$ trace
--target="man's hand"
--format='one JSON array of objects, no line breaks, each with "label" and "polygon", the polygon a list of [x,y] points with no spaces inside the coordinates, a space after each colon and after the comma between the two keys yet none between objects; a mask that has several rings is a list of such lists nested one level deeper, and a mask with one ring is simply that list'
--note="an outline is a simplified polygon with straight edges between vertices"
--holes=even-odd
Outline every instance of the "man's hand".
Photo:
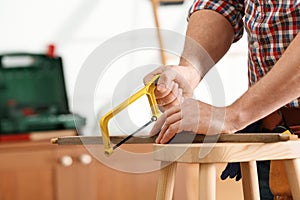
[{"label": "man's hand", "polygon": [[154,75],[160,74],[160,77],[158,81],[157,87],[155,91],[155,95],[159,106],[163,111],[168,109],[174,106],[182,103],[184,99],[192,97],[193,91],[199,82],[201,77],[200,77],[199,73],[196,69],[191,66],[161,66],[149,74],[144,78],[144,83],[146,83],[152,79]]},{"label": "man's hand", "polygon": [[188,131],[196,133],[209,134],[214,134],[228,132],[224,130],[225,114],[225,108],[217,108],[207,104],[194,99],[187,99],[180,105],[175,106],[165,111],[165,112],[158,120],[155,124],[150,133],[151,136],[157,134],[159,131],[159,134],[156,140],[156,143],[167,143],[171,139],[178,133],[184,131]]}]

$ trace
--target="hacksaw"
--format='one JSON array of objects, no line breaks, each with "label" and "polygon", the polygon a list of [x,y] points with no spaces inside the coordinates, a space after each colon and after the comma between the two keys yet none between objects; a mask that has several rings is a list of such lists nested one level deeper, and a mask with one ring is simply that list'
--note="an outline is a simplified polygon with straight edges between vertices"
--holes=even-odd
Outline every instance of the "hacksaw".
[{"label": "hacksaw", "polygon": [[[114,149],[115,148],[111,147],[110,136],[108,128],[108,124],[110,120],[111,119],[138,99],[145,95],[147,96],[150,106],[152,114],[151,120],[143,126],[133,133],[128,136],[128,138],[132,136],[146,126],[157,119],[160,115],[160,113],[156,100],[155,96],[154,91],[157,85],[157,82],[159,78],[159,75],[156,75],[141,89],[117,106],[105,114],[100,120],[100,125],[104,147],[105,153],[108,156],[112,154]],[[127,140],[125,138],[125,140],[123,142]]]}]

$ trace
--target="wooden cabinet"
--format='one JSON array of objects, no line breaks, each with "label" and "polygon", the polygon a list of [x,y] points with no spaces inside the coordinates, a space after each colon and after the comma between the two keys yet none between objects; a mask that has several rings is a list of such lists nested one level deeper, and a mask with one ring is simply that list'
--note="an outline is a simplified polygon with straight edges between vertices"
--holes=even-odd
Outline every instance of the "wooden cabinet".
[{"label": "wooden cabinet", "polygon": [[10,143],[6,145],[1,144],[0,149],[0,200],[21,199],[54,199],[54,194],[55,186],[54,184],[55,178],[53,174],[56,165],[55,160],[55,155],[51,148],[42,148],[41,150],[39,145],[31,145],[24,143],[14,145]]},{"label": "wooden cabinet", "polygon": [[[55,189],[55,199],[92,199],[90,200],[96,199],[96,180],[94,177],[97,172],[98,174],[96,167],[98,164],[92,157],[83,147],[77,146],[70,146],[68,147],[57,147],[56,151],[56,163],[54,171],[55,183],[54,181]],[[80,158],[87,156],[90,160],[85,161]],[[101,167],[99,164],[99,172],[101,171]]]},{"label": "wooden cabinet", "polygon": [[[117,171],[106,166],[93,157],[82,145],[65,145],[59,146],[51,144],[48,140],[40,142],[0,143],[0,200],[102,200],[110,199],[113,200],[129,200],[136,199],[151,200],[155,199],[159,171],[147,173],[134,174]],[[223,200],[228,199],[235,200],[242,199],[241,182],[238,183],[232,180],[222,181],[218,177],[217,181],[217,200]],[[187,185],[185,183],[186,173],[184,164],[179,164],[177,171],[174,196],[174,200],[188,199],[188,196],[195,196],[186,193],[186,189]],[[152,144],[140,145],[139,149],[151,151]],[[219,176],[221,172],[224,168],[226,164],[221,164],[217,166],[217,175]],[[129,146],[128,148],[136,148],[138,145]],[[102,153],[102,147],[99,153]]]},{"label": "wooden cabinet", "polygon": [[109,168],[102,164],[91,156],[84,146],[59,146],[51,144],[47,141],[43,142],[28,142],[0,144],[0,200],[50,200],[54,199],[61,200],[80,200],[85,199],[89,200],[104,199],[155,199],[158,172],[153,172],[145,174],[133,174],[120,172]]}]

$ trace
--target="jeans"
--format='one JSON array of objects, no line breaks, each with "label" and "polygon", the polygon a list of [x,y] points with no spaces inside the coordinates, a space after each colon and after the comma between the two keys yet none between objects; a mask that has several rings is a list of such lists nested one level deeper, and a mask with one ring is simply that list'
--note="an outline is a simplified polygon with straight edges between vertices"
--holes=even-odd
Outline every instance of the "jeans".
[{"label": "jeans", "polygon": [[259,182],[260,198],[262,200],[273,200],[274,198],[272,193],[271,192],[269,185],[269,179],[270,165],[270,161],[257,161],[257,169]]}]

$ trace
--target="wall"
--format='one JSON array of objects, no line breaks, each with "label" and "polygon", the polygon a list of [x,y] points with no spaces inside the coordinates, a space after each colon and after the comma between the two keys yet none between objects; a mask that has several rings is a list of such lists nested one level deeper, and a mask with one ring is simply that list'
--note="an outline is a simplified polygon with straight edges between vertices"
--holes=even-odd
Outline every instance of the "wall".
[{"label": "wall", "polygon": [[[0,23],[1,29],[0,36],[0,53],[13,52],[45,52],[47,45],[51,43],[55,44],[58,55],[63,57],[65,70],[66,85],[70,103],[72,110],[88,117],[88,124],[83,133],[91,136],[100,134],[98,130],[97,119],[104,113],[111,108],[111,91],[117,90],[113,84],[107,84],[101,85],[102,94],[95,92],[94,107],[94,111],[90,112],[85,110],[84,106],[91,103],[90,99],[86,99],[83,91],[80,100],[83,103],[80,109],[73,108],[72,99],[77,76],[81,67],[91,52],[105,41],[118,34],[135,29],[155,27],[151,5],[149,0],[132,0],[126,1],[118,0],[114,1],[94,0],[85,1],[81,0],[66,0],[62,1],[58,0],[2,0],[0,3]],[[195,96],[203,101],[220,105],[227,105],[231,103],[243,93],[247,88],[247,75],[246,62],[247,46],[245,36],[236,44],[234,44],[228,53],[206,77],[197,90]],[[158,10],[162,28],[175,31],[184,34],[187,23],[186,21],[187,11],[192,0],[187,0],[183,5],[169,6],[160,6]],[[107,78],[107,80],[121,79],[117,74],[121,71],[125,73],[132,69],[132,67],[160,63],[160,58],[157,50],[152,52],[142,52],[135,54],[129,55],[125,58],[121,58],[112,64],[116,67]],[[216,102],[210,97],[214,96],[207,85],[207,82],[215,80],[219,73],[225,93],[224,101]],[[143,123],[144,117],[140,117],[145,103],[140,103],[138,107],[130,109],[128,115],[136,126],[138,126]],[[116,128],[112,127],[114,133],[121,132],[129,132],[126,128],[118,126],[118,122]],[[172,58],[168,63],[175,64],[179,58]],[[142,77],[140,77],[139,87],[142,87]],[[123,117],[121,121],[128,120]],[[147,110],[147,117],[150,112]],[[132,94],[134,91],[128,91]]]}]

